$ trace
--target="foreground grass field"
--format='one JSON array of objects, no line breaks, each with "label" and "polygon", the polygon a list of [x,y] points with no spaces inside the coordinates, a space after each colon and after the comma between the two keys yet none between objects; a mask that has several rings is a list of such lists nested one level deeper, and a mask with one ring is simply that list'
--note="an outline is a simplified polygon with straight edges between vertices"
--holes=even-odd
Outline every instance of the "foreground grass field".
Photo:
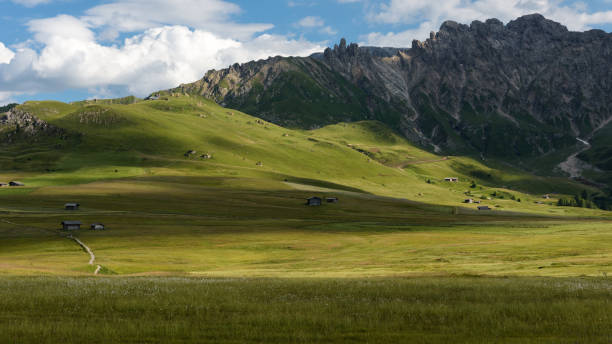
[{"label": "foreground grass field", "polygon": [[311,343],[349,343],[353,342],[388,343],[610,343],[612,339],[612,301],[610,297],[612,282],[608,279],[576,278],[570,279],[532,278],[493,279],[487,278],[302,279],[210,279],[188,278],[12,278],[0,278],[0,341],[8,343]]}]

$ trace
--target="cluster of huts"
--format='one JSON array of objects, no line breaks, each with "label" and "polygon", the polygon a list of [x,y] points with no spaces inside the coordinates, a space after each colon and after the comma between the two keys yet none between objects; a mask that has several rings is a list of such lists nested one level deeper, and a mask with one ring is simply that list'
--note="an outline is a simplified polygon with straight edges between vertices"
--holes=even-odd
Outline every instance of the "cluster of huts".
[{"label": "cluster of huts", "polygon": [[[306,205],[311,206],[321,206],[324,200],[320,197],[318,197],[314,196],[316,197],[311,197],[307,199]],[[336,197],[326,197],[325,200],[328,203],[338,203],[339,199]]]},{"label": "cluster of huts", "polygon": [[[62,229],[71,231],[76,230],[80,230],[83,223],[80,221],[69,220],[61,221]],[[79,210],[81,204],[73,202],[71,203],[67,203],[64,205],[64,209],[70,211],[74,211]],[[92,223],[90,226],[90,230],[107,230],[106,226],[102,223]]]},{"label": "cluster of huts", "polygon": [[[63,231],[64,230],[80,230],[82,225],[82,221],[62,221],[61,223]],[[105,230],[106,228],[104,224],[100,223],[94,223],[90,225],[90,230]]]},{"label": "cluster of huts", "polygon": [[0,187],[21,187],[25,186],[25,184],[21,182],[17,181],[9,181],[11,182],[7,183],[0,182]]}]

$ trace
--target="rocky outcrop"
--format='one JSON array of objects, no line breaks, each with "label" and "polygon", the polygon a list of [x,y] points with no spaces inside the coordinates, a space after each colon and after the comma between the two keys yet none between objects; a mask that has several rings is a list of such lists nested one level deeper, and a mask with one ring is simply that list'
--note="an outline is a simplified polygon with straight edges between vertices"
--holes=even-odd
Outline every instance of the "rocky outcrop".
[{"label": "rocky outcrop", "polygon": [[8,112],[0,115],[0,142],[11,143],[19,139],[23,139],[35,142],[47,137],[63,139],[67,138],[67,132],[63,129],[50,124],[27,112],[21,110],[17,108],[13,108]]},{"label": "rocky outcrop", "polygon": [[522,17],[505,25],[498,20],[476,21],[468,25],[447,21],[425,41],[414,41],[410,48],[382,48],[360,47],[342,40],[339,45],[307,58],[279,57],[232,66],[227,69],[208,72],[201,81],[181,86],[173,91],[204,95],[224,105],[236,108],[281,125],[314,128],[339,121],[378,120],[389,125],[414,142],[439,151],[479,154],[483,156],[516,158],[540,156],[576,144],[576,138],[587,138],[612,116],[612,35],[599,30],[584,32],[570,32],[562,25],[535,14]]}]

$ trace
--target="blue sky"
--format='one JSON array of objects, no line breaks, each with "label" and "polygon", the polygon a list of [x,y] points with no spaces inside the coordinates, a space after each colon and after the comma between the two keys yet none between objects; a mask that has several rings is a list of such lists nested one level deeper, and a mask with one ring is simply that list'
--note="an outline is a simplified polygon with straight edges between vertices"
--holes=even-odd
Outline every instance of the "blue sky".
[{"label": "blue sky", "polygon": [[572,30],[602,29],[610,32],[612,28],[612,0],[574,1],[552,0],[330,0],[115,0],[99,1],[55,0],[0,0],[0,104],[37,99],[55,99],[64,101],[130,95],[145,96],[151,92],[198,79],[208,70],[223,68],[233,63],[279,55],[308,55],[335,43],[342,37],[361,44],[381,46],[410,46],[412,39],[424,39],[444,21],[449,19],[464,23],[494,17],[506,22],[521,15],[538,12],[567,26]]}]

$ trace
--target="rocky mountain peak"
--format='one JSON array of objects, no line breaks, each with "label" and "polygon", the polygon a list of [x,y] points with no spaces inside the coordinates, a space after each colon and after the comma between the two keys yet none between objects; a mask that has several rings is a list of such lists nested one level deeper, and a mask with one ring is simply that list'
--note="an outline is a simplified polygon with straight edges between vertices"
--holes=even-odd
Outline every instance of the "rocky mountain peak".
[{"label": "rocky mountain peak", "polygon": [[353,57],[357,56],[360,52],[359,46],[355,43],[351,43],[351,44],[347,46],[347,42],[345,38],[342,38],[339,45],[335,44],[333,49],[329,48],[326,49],[323,54],[326,59],[331,59],[335,58],[344,59]]},{"label": "rocky mountain peak", "polygon": [[612,117],[612,35],[599,31],[571,32],[564,26],[536,13],[518,18],[505,25],[497,19],[473,22],[467,25],[451,21],[444,22],[437,33],[431,33],[424,42],[415,40],[410,48],[360,47],[343,39],[334,47],[309,57],[273,58],[263,61],[256,61],[207,74],[201,81],[182,87],[182,91],[201,94],[228,106],[240,109],[281,125],[311,128],[342,121],[378,120],[387,124],[415,143],[440,151],[476,153],[483,156],[521,157],[548,154],[574,145],[577,137],[589,137]]},{"label": "rocky mountain peak", "polygon": [[509,22],[506,27],[509,30],[519,33],[523,33],[529,31],[538,31],[543,34],[553,35],[555,36],[562,35],[568,32],[568,28],[561,24],[547,19],[540,14],[531,14],[520,17],[515,20]]}]

